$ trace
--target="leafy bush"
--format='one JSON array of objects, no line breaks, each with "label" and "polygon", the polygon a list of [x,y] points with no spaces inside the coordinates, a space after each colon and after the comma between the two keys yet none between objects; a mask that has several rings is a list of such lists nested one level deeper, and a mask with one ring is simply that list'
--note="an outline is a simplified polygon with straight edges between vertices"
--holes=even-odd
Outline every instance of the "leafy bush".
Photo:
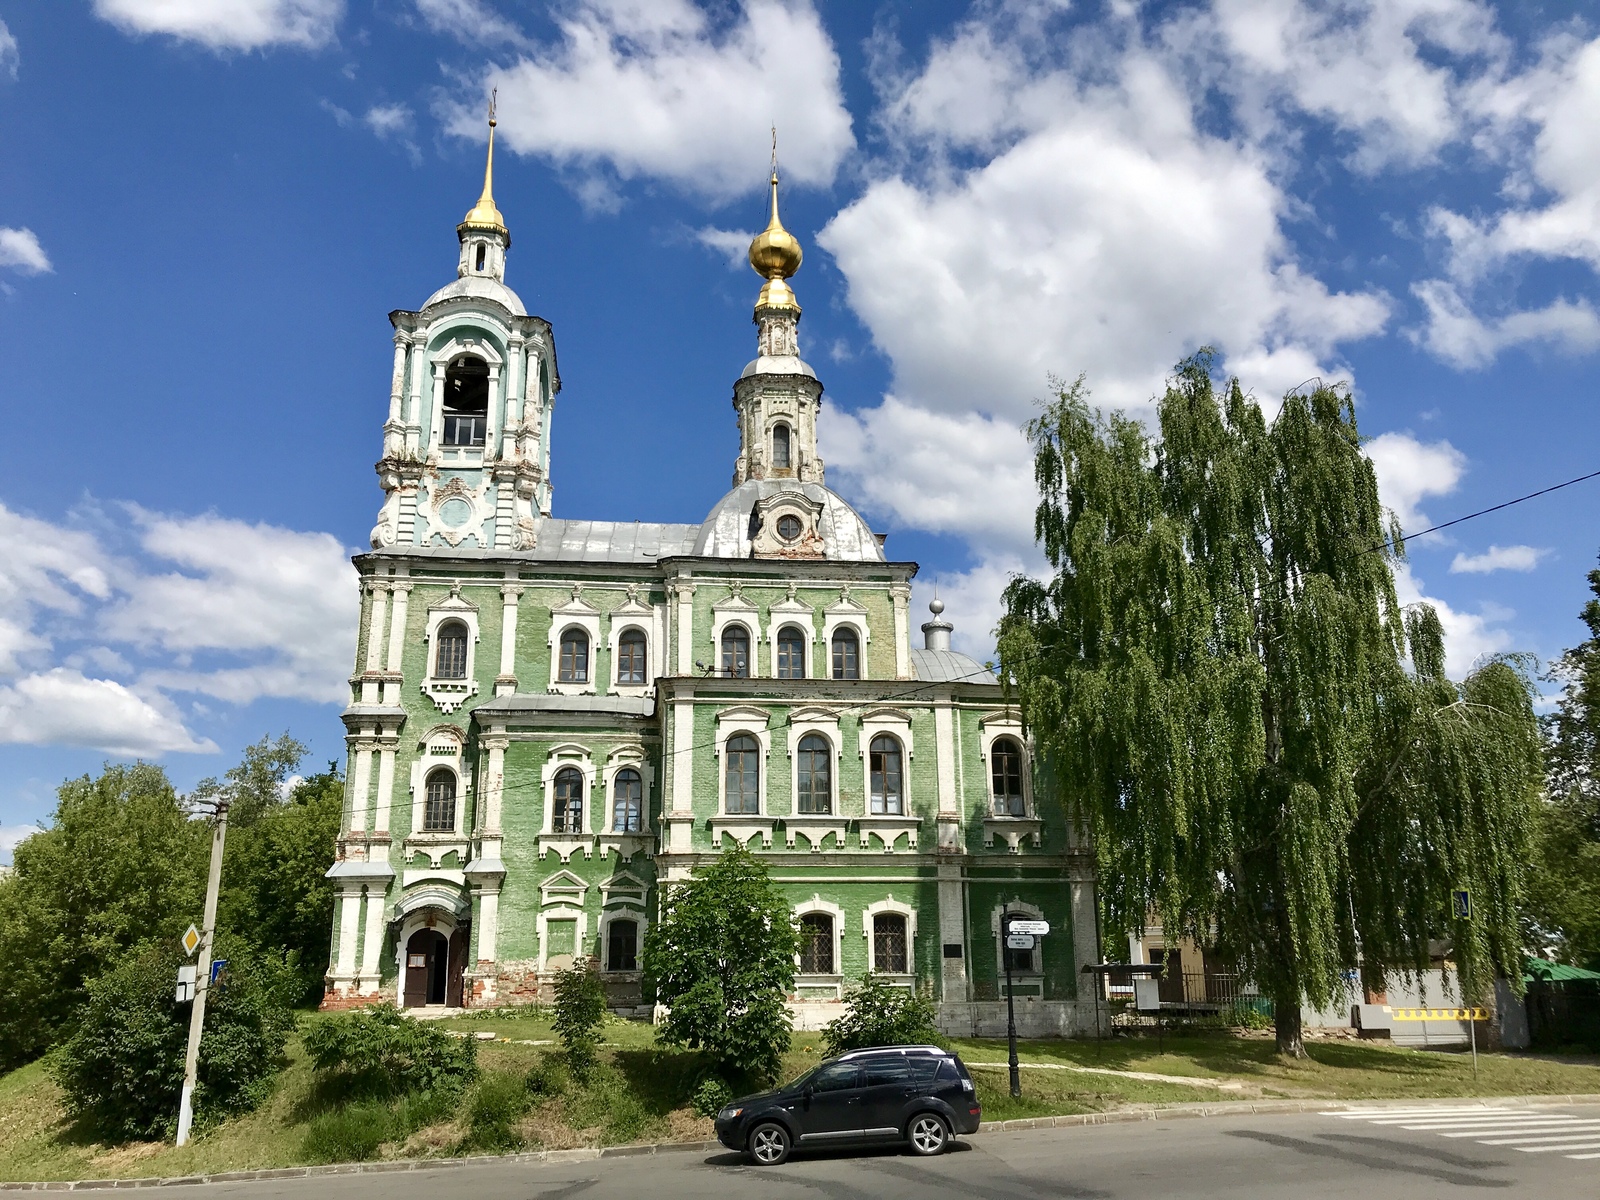
[{"label": "leafy bush", "polygon": [[525,1079],[509,1072],[494,1072],[485,1075],[480,1081],[469,1104],[467,1117],[468,1133],[461,1148],[488,1151],[507,1151],[519,1149],[524,1142],[515,1125],[530,1106],[529,1090]]},{"label": "leafy bush", "polygon": [[348,1105],[317,1116],[310,1123],[303,1145],[303,1154],[312,1161],[322,1163],[360,1162],[375,1156],[381,1144],[391,1138],[398,1124],[389,1108],[378,1100]]},{"label": "leafy bush", "polygon": [[546,1097],[561,1095],[569,1089],[571,1081],[565,1056],[547,1053],[542,1055],[534,1067],[529,1070],[525,1082],[526,1089],[531,1096]]},{"label": "leafy bush", "polygon": [[[182,1086],[190,1007],[173,1002],[177,967],[185,960],[176,946],[148,942],[130,952],[108,972],[88,985],[88,1002],[71,1037],[56,1051],[50,1070],[64,1092],[66,1110],[103,1137],[118,1140],[163,1138],[175,1130]],[[297,983],[284,965],[234,939],[219,939],[218,956],[229,961],[226,983],[209,994],[195,1098],[196,1119],[203,1123],[255,1107],[269,1091],[295,1017],[290,1006]]]},{"label": "leafy bush", "polygon": [[302,1041],[323,1089],[341,1091],[348,1096],[386,1098],[412,1093],[456,1095],[477,1077],[476,1039],[454,1037],[426,1023],[407,1018],[392,1004],[387,1003],[317,1022],[307,1030]]},{"label": "leafy bush", "polygon": [[869,972],[847,993],[845,1013],[824,1028],[824,1051],[832,1056],[851,1050],[881,1045],[942,1044],[935,1022],[935,1008],[931,999],[906,988],[893,986]]},{"label": "leafy bush", "polygon": [[717,1112],[734,1098],[734,1090],[722,1077],[712,1075],[703,1079],[695,1089],[691,1101],[694,1111],[702,1117],[713,1118]]},{"label": "leafy bush", "polygon": [[587,1080],[594,1067],[600,1031],[606,1016],[605,996],[602,984],[589,959],[580,957],[568,968],[559,972],[554,980],[555,1002],[553,1028],[566,1053],[567,1062],[573,1075],[581,1081]]},{"label": "leafy bush", "polygon": [[598,1062],[584,1087],[571,1091],[564,1099],[564,1118],[573,1129],[601,1128],[604,1142],[623,1143],[638,1140],[650,1125],[652,1118],[637,1090],[624,1075],[609,1063]]},{"label": "leafy bush", "polygon": [[791,1016],[785,1002],[794,985],[797,937],[788,901],[770,879],[766,865],[745,849],[735,845],[707,865],[696,868],[691,882],[667,895],[661,916],[646,935],[642,966],[667,1014],[657,1030],[663,1044],[706,1050],[717,1074],[766,1081],[776,1077],[790,1042]]}]

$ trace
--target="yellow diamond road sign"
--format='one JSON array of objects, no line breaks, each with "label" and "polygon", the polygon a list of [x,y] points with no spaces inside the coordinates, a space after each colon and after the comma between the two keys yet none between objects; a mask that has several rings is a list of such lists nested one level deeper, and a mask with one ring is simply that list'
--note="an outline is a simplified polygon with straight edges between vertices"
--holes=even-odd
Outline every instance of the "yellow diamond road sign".
[{"label": "yellow diamond road sign", "polygon": [[196,951],[201,941],[201,936],[195,925],[191,924],[186,931],[181,939],[183,947],[188,954],[193,955]]}]

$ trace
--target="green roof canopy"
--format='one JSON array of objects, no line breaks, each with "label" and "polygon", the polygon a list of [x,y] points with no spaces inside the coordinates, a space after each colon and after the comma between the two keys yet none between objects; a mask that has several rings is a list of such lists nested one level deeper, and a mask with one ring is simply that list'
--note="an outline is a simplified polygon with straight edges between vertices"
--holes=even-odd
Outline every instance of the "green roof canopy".
[{"label": "green roof canopy", "polygon": [[1547,982],[1600,981],[1600,973],[1537,958],[1530,958],[1525,961],[1525,982],[1543,981]]}]

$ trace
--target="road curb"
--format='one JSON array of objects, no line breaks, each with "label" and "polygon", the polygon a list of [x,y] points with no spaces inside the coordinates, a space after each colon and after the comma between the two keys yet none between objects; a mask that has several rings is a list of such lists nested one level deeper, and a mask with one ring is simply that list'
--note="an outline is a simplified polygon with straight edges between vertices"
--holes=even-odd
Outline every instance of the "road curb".
[{"label": "road curb", "polygon": [[[539,1164],[577,1162],[678,1152],[700,1152],[725,1149],[716,1140],[626,1145],[431,1159],[413,1159],[234,1171],[167,1177],[66,1181],[0,1182],[0,1191],[83,1191],[257,1181],[334,1175],[402,1172],[501,1164]],[[1416,1098],[1358,1101],[1331,1099],[1232,1101],[1133,1107],[1104,1112],[1017,1119],[983,1123],[977,1135],[1146,1121],[1328,1111],[1332,1109],[1413,1108],[1469,1104],[1528,1107],[1569,1104],[1600,1104],[1600,1094],[1570,1094],[1530,1096],[1463,1098]]]}]

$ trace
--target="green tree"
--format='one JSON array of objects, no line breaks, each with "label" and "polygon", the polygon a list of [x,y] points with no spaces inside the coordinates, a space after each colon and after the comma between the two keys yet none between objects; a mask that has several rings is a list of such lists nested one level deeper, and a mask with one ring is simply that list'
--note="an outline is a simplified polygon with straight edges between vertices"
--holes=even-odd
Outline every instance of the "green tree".
[{"label": "green tree", "polygon": [[705,1050],[719,1073],[765,1081],[775,1078],[790,1041],[791,1019],[785,1003],[793,988],[798,941],[790,907],[768,875],[766,865],[738,845],[695,870],[691,881],[667,888],[660,917],[647,933],[642,960],[643,971],[654,981],[657,999],[669,1009],[657,1032],[663,1043]]},{"label": "green tree", "polygon": [[[1062,389],[1029,428],[1040,498],[1034,529],[1055,575],[1046,582],[1017,577],[1007,589],[999,642],[1004,668],[1068,802],[1095,833],[1108,926],[1135,929],[1157,912],[1164,927],[1214,942],[1273,999],[1279,1051],[1301,1056],[1300,1002],[1323,1006],[1344,993],[1344,973],[1360,967],[1369,981],[1429,965],[1429,938],[1450,937],[1464,990],[1480,997],[1498,971],[1520,979],[1519,903],[1531,805],[1541,768],[1530,681],[1516,660],[1490,660],[1458,686],[1445,676],[1441,626],[1431,609],[1400,610],[1390,564],[1404,552],[1397,523],[1382,509],[1347,391],[1326,385],[1288,395],[1273,420],[1232,381],[1218,395],[1206,351],[1181,364],[1157,405],[1158,441],[1128,417],[1091,412],[1080,381]],[[1452,920],[1448,892],[1459,885],[1473,892],[1471,918]]]},{"label": "green tree", "polygon": [[209,777],[200,781],[190,795],[191,802],[213,804],[224,801],[228,804],[230,830],[247,828],[288,801],[286,783],[305,755],[307,747],[285,732],[275,740],[266,734],[256,743],[246,747],[241,762],[226,772],[222,781]]},{"label": "green tree", "polygon": [[847,993],[845,1013],[824,1027],[824,1051],[831,1056],[851,1050],[884,1045],[942,1044],[942,1039],[936,1028],[936,1008],[931,998],[904,987],[896,986],[869,972]]},{"label": "green tree", "polygon": [[334,859],[342,812],[344,783],[334,763],[328,770],[295,783],[284,801],[271,804],[254,821],[235,831],[230,825],[226,847],[219,921],[221,927],[248,934],[262,947],[277,949],[291,961],[301,982],[300,1001],[318,1000],[329,960],[335,891],[324,875]]},{"label": "green tree", "polygon": [[[63,1090],[67,1111],[103,1137],[116,1140],[155,1139],[170,1135],[176,1127],[189,1023],[189,1005],[173,1003],[177,967],[186,960],[175,940],[144,942],[88,986],[88,1000],[68,1037],[50,1060],[51,1072]],[[196,1090],[196,1114],[202,1123],[254,1108],[267,1095],[295,1020],[290,1005],[297,982],[274,956],[264,956],[239,938],[222,938],[217,955],[227,961],[226,977],[209,995]]]},{"label": "green tree", "polygon": [[572,1075],[582,1083],[589,1080],[596,1062],[600,1031],[604,1023],[606,1012],[604,988],[591,960],[583,956],[556,975],[554,986],[555,998],[553,1028],[564,1049],[567,1063]]},{"label": "green tree", "polygon": [[1530,940],[1541,948],[1552,948],[1568,963],[1600,969],[1600,569],[1587,574],[1593,595],[1580,614],[1591,636],[1558,658],[1547,678],[1562,685],[1561,699],[1543,722],[1546,750],[1546,802],[1540,805],[1527,916]]},{"label": "green tree", "polygon": [[108,970],[129,947],[147,939],[169,939],[174,947],[187,923],[200,917],[208,839],[205,824],[191,821],[161,767],[140,762],[106,766],[98,778],[84,777],[62,783],[51,825],[16,846],[13,872],[0,885],[0,998],[0,1069],[10,1069],[41,1054],[70,1028],[86,999],[88,982]]}]

